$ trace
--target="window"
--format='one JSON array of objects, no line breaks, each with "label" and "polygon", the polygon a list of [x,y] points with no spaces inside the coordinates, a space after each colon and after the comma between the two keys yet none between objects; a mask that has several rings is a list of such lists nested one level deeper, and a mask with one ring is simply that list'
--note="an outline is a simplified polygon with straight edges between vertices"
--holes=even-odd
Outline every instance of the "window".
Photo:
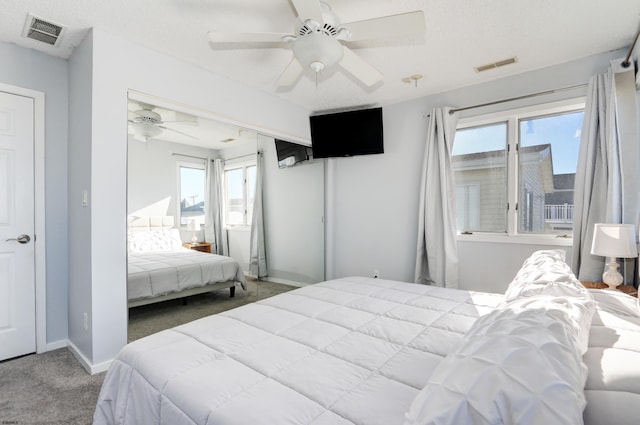
[{"label": "window", "polygon": [[254,201],[256,174],[256,167],[255,163],[244,163],[242,164],[236,164],[225,167],[224,175],[225,185],[225,223],[229,226],[251,226]]},{"label": "window", "polygon": [[178,196],[180,200],[179,210],[178,212],[180,225],[185,226],[193,219],[196,227],[204,224],[205,188],[205,177],[206,175],[204,165],[185,163],[178,163],[179,192]]},{"label": "window", "polygon": [[[458,214],[457,221],[460,231],[485,232],[507,232],[507,123],[502,122],[458,130],[455,136],[453,150],[453,163],[457,196],[457,208]],[[473,187],[473,193],[468,193],[469,187]]]},{"label": "window", "polygon": [[562,104],[544,105],[533,108],[461,120],[455,136],[452,155],[456,188],[457,226],[459,232],[517,234],[570,234],[573,226],[573,199],[584,103],[573,101]]}]

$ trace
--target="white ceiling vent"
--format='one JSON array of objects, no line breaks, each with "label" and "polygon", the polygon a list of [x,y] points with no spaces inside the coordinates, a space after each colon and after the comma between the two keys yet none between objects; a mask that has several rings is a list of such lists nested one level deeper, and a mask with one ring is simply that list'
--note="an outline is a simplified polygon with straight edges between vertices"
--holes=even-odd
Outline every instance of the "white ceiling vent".
[{"label": "white ceiling vent", "polygon": [[516,63],[518,58],[514,56],[510,58],[499,61],[492,63],[480,66],[474,68],[475,72],[481,72],[512,64]]},{"label": "white ceiling vent", "polygon": [[28,38],[45,43],[52,46],[56,46],[60,41],[65,29],[65,27],[56,23],[49,21],[28,13],[22,36]]}]

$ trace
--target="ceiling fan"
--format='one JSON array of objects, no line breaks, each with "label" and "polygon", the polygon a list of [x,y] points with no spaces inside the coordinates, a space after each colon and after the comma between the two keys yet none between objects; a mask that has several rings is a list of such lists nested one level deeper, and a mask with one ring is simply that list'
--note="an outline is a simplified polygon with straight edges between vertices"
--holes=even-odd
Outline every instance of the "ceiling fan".
[{"label": "ceiling fan", "polygon": [[163,133],[164,129],[196,140],[200,140],[196,137],[188,134],[168,127],[165,124],[172,122],[191,123],[196,123],[196,120],[174,121],[164,121],[159,113],[154,111],[154,107],[151,105],[139,103],[140,110],[129,110],[130,117],[128,121],[135,134],[140,137],[146,142],[150,138],[156,137]]},{"label": "ceiling fan", "polygon": [[346,71],[369,87],[374,85],[382,80],[382,74],[352,51],[347,45],[351,42],[422,33],[426,29],[423,11],[417,11],[346,23],[341,23],[328,4],[319,0],[291,0],[296,10],[298,17],[293,33],[234,33],[213,31],[209,32],[209,41],[214,44],[243,43],[247,44],[262,43],[285,43],[291,45],[294,57],[279,78],[276,84],[281,87],[291,87],[307,67],[317,73],[338,64]]}]

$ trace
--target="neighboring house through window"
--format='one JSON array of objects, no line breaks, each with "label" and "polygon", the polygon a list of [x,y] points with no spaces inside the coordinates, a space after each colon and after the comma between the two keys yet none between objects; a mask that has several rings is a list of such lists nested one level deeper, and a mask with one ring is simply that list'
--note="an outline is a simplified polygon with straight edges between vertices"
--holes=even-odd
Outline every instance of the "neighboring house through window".
[{"label": "neighboring house through window", "polygon": [[574,100],[464,119],[460,120],[454,141],[452,155],[456,187],[457,231],[469,233],[498,233],[510,235],[525,234],[571,234],[573,224],[573,195],[583,115],[584,102]]}]

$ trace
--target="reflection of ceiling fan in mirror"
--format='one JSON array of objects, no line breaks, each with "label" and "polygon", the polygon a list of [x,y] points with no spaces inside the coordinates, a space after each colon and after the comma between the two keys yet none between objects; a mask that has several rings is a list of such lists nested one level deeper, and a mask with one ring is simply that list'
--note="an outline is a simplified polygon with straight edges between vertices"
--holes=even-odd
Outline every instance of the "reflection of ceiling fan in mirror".
[{"label": "reflection of ceiling fan in mirror", "polygon": [[169,127],[166,125],[172,123],[197,124],[197,118],[186,114],[182,114],[184,119],[171,121],[163,120],[162,115],[154,110],[154,106],[142,103],[140,103],[136,105],[140,109],[129,110],[128,122],[130,127],[133,131],[134,135],[145,142],[150,138],[156,137],[160,135],[165,131],[169,131],[195,140],[199,140],[197,137]]},{"label": "reflection of ceiling fan in mirror", "polygon": [[310,68],[316,73],[339,64],[345,70],[367,86],[372,86],[382,81],[381,73],[353,52],[347,45],[352,42],[424,33],[425,29],[424,13],[420,11],[391,15],[348,23],[341,23],[328,4],[318,0],[292,0],[298,16],[293,33],[234,33],[213,31],[208,34],[212,46],[236,43],[241,47],[251,48],[260,43],[268,47],[290,45],[293,52],[293,58],[279,78],[277,86],[288,87],[295,83],[306,68]]}]

